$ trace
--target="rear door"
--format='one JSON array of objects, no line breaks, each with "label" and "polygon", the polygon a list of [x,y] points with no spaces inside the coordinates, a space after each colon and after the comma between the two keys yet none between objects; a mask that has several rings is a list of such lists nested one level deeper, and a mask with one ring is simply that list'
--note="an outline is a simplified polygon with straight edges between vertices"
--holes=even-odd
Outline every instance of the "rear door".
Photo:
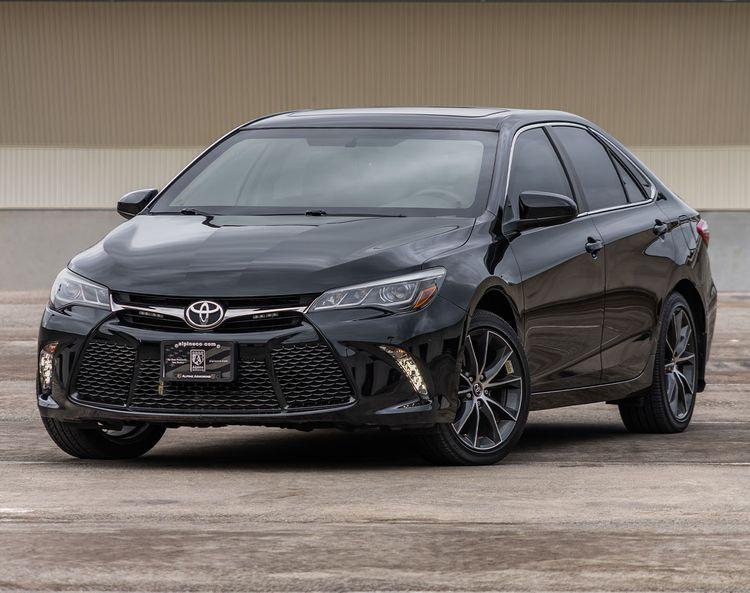
[{"label": "rear door", "polygon": [[659,302],[671,277],[673,263],[670,257],[674,250],[669,225],[660,209],[652,200],[650,185],[627,158],[591,131],[578,127],[555,127],[550,130],[564,158],[570,163],[572,172],[580,186],[590,209],[589,216],[603,238],[606,279],[605,309],[602,342],[602,384],[635,378],[644,370],[650,354],[656,328]]},{"label": "rear door", "polygon": [[[604,306],[604,263],[596,249],[601,249],[601,237],[590,217],[582,217],[556,226],[524,230],[510,238],[510,247],[518,263],[522,275],[525,310],[523,339],[529,363],[533,392],[552,391],[595,385],[599,382],[601,373],[600,351]],[[522,131],[516,138],[511,159],[511,166],[506,204],[506,217],[518,212],[518,195],[524,191],[539,191],[556,193],[578,198],[544,127],[538,126]],[[580,202],[579,208],[586,209]]]}]

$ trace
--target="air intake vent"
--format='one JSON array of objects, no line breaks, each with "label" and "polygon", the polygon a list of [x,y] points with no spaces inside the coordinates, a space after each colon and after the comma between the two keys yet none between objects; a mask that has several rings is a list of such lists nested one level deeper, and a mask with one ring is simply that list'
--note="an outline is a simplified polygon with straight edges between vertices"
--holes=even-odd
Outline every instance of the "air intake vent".
[{"label": "air intake vent", "polygon": [[134,370],[135,360],[135,350],[124,345],[103,341],[92,341],[86,347],[78,372],[76,383],[76,388],[79,399],[91,402],[113,406],[125,406],[127,402]]},{"label": "air intake vent", "polygon": [[314,344],[287,346],[272,351],[272,357],[275,374],[288,405],[292,409],[346,404],[352,400],[352,392],[339,364],[334,358],[329,348],[321,343]]}]

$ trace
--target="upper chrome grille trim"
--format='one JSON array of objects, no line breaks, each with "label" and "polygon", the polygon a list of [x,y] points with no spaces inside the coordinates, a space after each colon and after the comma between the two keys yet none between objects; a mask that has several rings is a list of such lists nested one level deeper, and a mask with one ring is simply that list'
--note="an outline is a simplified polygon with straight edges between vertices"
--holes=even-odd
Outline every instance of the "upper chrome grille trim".
[{"label": "upper chrome grille trim", "polygon": [[[115,302],[110,295],[110,303],[112,311],[116,312],[121,311],[131,311],[138,312],[155,313],[185,321],[185,314],[186,308],[177,307],[145,306],[128,305]],[[308,307],[306,306],[301,306],[297,307],[263,307],[226,309],[222,323],[226,320],[262,314],[289,312],[305,313]],[[221,324],[216,327],[220,328]]]},{"label": "upper chrome grille trim", "polygon": [[182,320],[184,319],[184,308],[172,307],[148,306],[138,306],[116,303],[110,295],[110,302],[112,311],[130,310],[135,311],[139,311],[157,313],[164,315],[178,318]]},{"label": "upper chrome grille trim", "polygon": [[225,319],[249,316],[256,314],[265,313],[296,312],[303,313],[307,310],[308,306],[301,306],[299,307],[265,308],[261,307],[253,308],[245,308],[227,309],[225,315]]}]

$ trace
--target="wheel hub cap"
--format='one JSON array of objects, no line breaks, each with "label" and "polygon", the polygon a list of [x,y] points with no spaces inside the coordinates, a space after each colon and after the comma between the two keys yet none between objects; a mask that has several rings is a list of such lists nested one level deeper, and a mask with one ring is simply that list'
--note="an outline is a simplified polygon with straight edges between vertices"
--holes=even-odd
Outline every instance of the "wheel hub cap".
[{"label": "wheel hub cap", "polygon": [[513,433],[521,407],[523,389],[522,376],[515,371],[521,368],[517,353],[511,344],[500,334],[490,329],[478,329],[470,332],[465,341],[463,363],[458,392],[461,399],[456,419],[451,426],[466,447],[473,450],[485,452],[500,446]]},{"label": "wheel hub cap", "polygon": [[664,356],[666,363],[664,367],[665,371],[667,399],[671,410],[676,419],[681,420],[685,419],[691,410],[695,394],[696,368],[695,345],[695,334],[689,317],[684,307],[678,307],[674,312],[670,320],[667,333]]}]

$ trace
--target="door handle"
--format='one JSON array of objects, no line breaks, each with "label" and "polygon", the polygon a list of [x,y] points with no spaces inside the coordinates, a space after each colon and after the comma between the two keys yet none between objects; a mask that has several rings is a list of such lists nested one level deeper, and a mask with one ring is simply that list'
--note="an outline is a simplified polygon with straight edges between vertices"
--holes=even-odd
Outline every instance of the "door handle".
[{"label": "door handle", "polygon": [[664,235],[668,230],[669,226],[665,223],[658,219],[657,219],[652,229],[654,234],[658,236]]},{"label": "door handle", "polygon": [[602,240],[596,239],[589,237],[585,245],[586,251],[591,254],[593,259],[597,259],[598,255],[598,252],[602,249],[604,245]]}]

